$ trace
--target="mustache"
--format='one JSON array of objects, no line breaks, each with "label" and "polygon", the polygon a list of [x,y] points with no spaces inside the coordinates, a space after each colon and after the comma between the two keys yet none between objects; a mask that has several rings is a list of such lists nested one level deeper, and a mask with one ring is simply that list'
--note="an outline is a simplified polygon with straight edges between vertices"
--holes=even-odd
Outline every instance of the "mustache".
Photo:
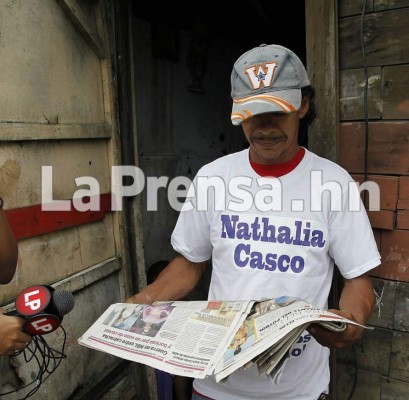
[{"label": "mustache", "polygon": [[277,134],[267,135],[259,134],[255,134],[251,136],[252,141],[253,140],[267,142],[273,142],[277,140],[284,139],[286,139],[286,136],[283,134]]}]

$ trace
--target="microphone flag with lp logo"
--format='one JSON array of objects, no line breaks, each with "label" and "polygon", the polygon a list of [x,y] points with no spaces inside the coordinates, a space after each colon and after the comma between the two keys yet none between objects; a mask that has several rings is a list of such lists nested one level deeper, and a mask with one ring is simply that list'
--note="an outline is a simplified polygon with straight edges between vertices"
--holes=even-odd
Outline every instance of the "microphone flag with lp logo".
[{"label": "microphone flag with lp logo", "polygon": [[47,285],[35,285],[24,289],[17,297],[15,303],[15,307],[18,314],[26,320],[23,326],[23,331],[31,335],[43,335],[55,331],[61,324],[64,315],[71,311],[74,307],[75,303],[75,299],[71,293],[65,290],[56,290],[52,287]]}]

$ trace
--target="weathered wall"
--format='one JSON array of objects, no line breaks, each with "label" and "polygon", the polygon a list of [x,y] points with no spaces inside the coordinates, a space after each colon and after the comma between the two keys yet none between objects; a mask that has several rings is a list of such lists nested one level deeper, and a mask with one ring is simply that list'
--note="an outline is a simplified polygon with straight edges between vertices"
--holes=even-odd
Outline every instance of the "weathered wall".
[{"label": "weathered wall", "polygon": [[2,74],[1,78],[2,92],[0,99],[1,120],[8,122],[65,123],[88,123],[105,122],[101,76],[100,60],[90,49],[86,42],[81,38],[71,22],[65,16],[56,1],[6,1],[2,2],[0,18],[2,22],[2,32],[0,41]]},{"label": "weathered wall", "polygon": [[[2,194],[6,200],[7,208],[15,209],[41,203],[41,166],[53,166],[53,199],[70,199],[77,189],[74,179],[81,176],[92,176],[98,180],[102,194],[110,191],[109,173],[106,144],[104,141],[87,141],[49,142],[29,141],[20,143],[10,142],[2,144],[0,156],[1,173],[4,178],[5,185],[2,189]],[[16,295],[22,288],[39,283],[39,268],[41,272],[41,282],[53,283],[85,268],[91,266],[108,258],[115,254],[115,244],[113,238],[112,217],[102,221],[38,237],[28,238],[19,242],[19,263],[15,277],[10,284],[2,288],[1,295],[3,299],[9,299]]]},{"label": "weathered wall", "polygon": [[[65,229],[58,229],[60,214],[53,212],[41,213],[41,166],[53,166],[53,199],[71,199],[76,189],[89,189],[88,185],[76,186],[75,177],[90,176],[98,181],[100,195],[111,192],[111,165],[119,163],[118,149],[115,143],[116,125],[109,51],[103,6],[110,3],[101,1],[5,0],[0,3],[0,174],[2,185],[1,192],[12,227],[19,237],[19,258],[17,272],[12,282],[0,288],[0,304],[9,305],[21,290],[31,285],[46,284],[71,291],[77,301],[74,310],[64,317],[63,325],[67,333],[66,356],[59,367],[32,398],[37,399],[78,399],[121,361],[102,353],[89,350],[77,344],[77,340],[109,305],[124,299],[129,281],[125,282],[123,262],[125,256],[119,223],[121,217],[108,209],[96,220],[90,212],[84,213],[80,222],[75,222],[70,213],[64,216],[71,226]],[[12,367],[3,361],[1,368],[0,387],[19,388],[23,382],[30,383],[38,372],[38,366],[34,361],[27,363],[20,357]],[[76,6],[76,14],[93,34],[88,39],[62,8]],[[57,350],[61,350],[62,330],[47,335],[47,342]],[[99,39],[99,53],[89,42]],[[33,233],[25,234],[24,227],[33,228]]]},{"label": "weathered wall", "polygon": [[[368,179],[378,183],[381,190],[381,211],[368,213],[375,232],[382,258],[382,265],[372,272],[377,293],[381,296],[380,306],[369,322],[375,329],[367,332],[362,342],[354,350],[338,351],[338,398],[346,398],[350,393],[356,372],[358,376],[357,384],[353,399],[407,399],[409,391],[409,322],[407,306],[409,299],[409,162],[409,49],[407,44],[409,39],[409,1],[368,0],[364,22],[364,38],[368,75],[368,100],[369,132],[368,151]],[[339,0],[340,114],[339,163],[355,176],[357,180],[363,180],[365,153],[365,131],[364,98],[365,74],[360,35],[363,1]],[[356,358],[358,371],[353,370]]]}]

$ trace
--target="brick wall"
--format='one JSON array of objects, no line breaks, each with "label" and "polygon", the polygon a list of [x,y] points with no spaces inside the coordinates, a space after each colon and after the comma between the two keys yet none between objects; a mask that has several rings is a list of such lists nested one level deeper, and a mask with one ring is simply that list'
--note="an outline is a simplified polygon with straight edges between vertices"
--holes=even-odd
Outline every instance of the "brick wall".
[{"label": "brick wall", "polygon": [[[381,300],[380,305],[368,323],[375,329],[367,331],[362,341],[352,349],[337,351],[336,390],[338,399],[347,399],[352,390],[356,375],[356,384],[352,399],[356,400],[399,399],[409,399],[409,91],[409,0],[367,0],[364,31],[368,78],[368,153],[367,166],[368,180],[378,183],[380,190],[380,211],[368,212],[382,258],[381,266],[372,271],[375,289]],[[339,146],[339,164],[348,170],[358,182],[363,182],[365,167],[365,137],[366,129],[364,107],[365,72],[360,37],[363,0],[339,0],[340,129]]]}]

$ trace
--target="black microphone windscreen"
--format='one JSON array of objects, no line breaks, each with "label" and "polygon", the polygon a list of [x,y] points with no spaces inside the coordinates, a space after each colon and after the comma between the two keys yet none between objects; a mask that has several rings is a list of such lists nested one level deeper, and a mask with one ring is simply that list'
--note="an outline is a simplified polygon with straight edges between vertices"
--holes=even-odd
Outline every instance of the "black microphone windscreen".
[{"label": "black microphone windscreen", "polygon": [[74,295],[73,297],[72,293],[66,290],[57,290],[53,292],[52,293],[52,300],[54,305],[61,316],[62,316],[68,313],[74,308],[75,302]]}]

